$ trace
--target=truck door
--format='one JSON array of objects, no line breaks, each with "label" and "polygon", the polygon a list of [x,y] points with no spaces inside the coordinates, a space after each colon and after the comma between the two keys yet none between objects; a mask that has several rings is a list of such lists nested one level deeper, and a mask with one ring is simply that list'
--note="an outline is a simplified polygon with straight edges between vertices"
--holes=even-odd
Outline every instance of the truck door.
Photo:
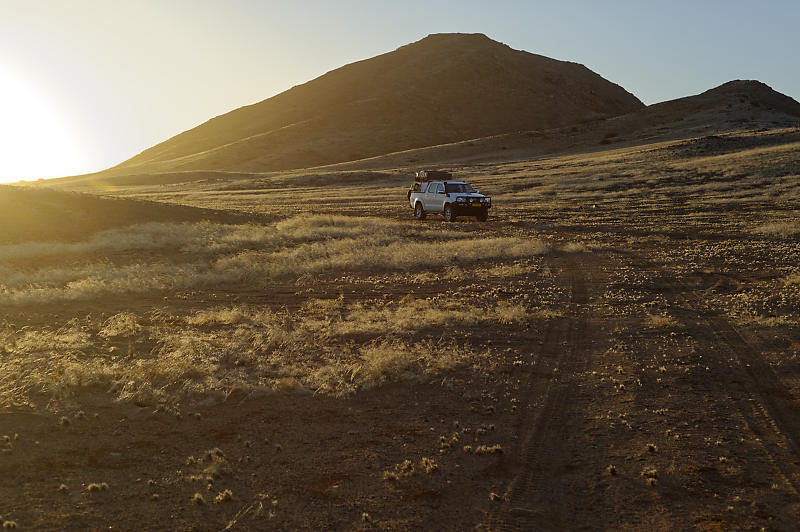
[{"label": "truck door", "polygon": [[431,210],[438,212],[443,212],[444,208],[444,204],[446,200],[445,192],[445,188],[443,183],[438,183],[436,187],[436,191],[433,197],[433,204]]},{"label": "truck door", "polygon": [[422,197],[423,204],[423,208],[427,211],[433,209],[433,201],[435,197],[436,183],[432,182],[427,184],[427,189],[426,187],[425,193]]}]

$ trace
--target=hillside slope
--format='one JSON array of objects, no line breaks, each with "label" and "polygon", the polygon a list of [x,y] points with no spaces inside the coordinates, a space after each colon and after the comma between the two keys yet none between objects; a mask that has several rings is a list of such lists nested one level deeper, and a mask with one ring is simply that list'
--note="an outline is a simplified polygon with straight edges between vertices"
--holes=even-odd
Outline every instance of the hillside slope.
[{"label": "hillside slope", "polygon": [[[627,114],[589,122],[579,125],[504,134],[393,153],[364,160],[333,165],[330,170],[376,169],[443,164],[513,160],[549,154],[591,150],[601,148],[691,138],[743,130],[793,128],[800,127],[800,103],[760,82],[753,80],[734,80],[699,94],[659,103]],[[765,138],[770,143],[778,137],[773,135]]]},{"label": "hillside slope", "polygon": [[151,201],[117,198],[104,198],[93,195],[49,189],[3,185],[0,189],[0,245],[32,241],[71,241],[80,239],[99,231],[117,227],[148,222],[192,222],[204,220],[226,223],[240,222],[246,218],[241,215],[178,205],[167,205]]},{"label": "hillside slope", "polygon": [[522,130],[552,128],[626,113],[644,107],[639,99],[580,64],[565,62],[513,49],[479,34],[436,34],[374,58],[347,65],[259,103],[229,112],[153,147],[112,169],[110,174],[196,170],[265,171],[308,167],[359,159],[397,151]]}]

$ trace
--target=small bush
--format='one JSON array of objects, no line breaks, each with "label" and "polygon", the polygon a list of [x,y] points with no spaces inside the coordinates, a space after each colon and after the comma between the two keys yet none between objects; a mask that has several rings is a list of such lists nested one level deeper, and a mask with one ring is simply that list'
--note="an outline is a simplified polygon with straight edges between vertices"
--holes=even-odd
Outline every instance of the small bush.
[{"label": "small bush", "polygon": [[219,493],[215,498],[214,502],[217,504],[224,502],[229,501],[233,499],[233,494],[230,489],[226,489]]},{"label": "small bush", "polygon": [[678,325],[677,321],[672,318],[671,316],[654,314],[648,314],[645,321],[647,327],[649,328],[656,329],[673,328]]},{"label": "small bush", "polygon": [[785,222],[774,222],[761,225],[754,228],[754,233],[775,237],[791,237],[800,235],[800,224],[796,221],[789,221]]},{"label": "small bush", "polygon": [[503,452],[500,444],[490,445],[492,446],[481,445],[474,449],[475,454],[479,455],[494,454],[499,454]]},{"label": "small bush", "polygon": [[425,473],[430,474],[438,470],[439,468],[438,464],[431,458],[423,457],[420,462],[420,466]]}]

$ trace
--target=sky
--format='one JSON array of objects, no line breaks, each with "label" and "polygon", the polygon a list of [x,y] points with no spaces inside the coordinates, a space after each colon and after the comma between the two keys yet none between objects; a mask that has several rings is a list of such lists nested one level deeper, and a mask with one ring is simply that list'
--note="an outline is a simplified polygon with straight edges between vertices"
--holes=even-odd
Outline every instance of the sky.
[{"label": "sky", "polygon": [[83,174],[111,167],[162,141],[235,108],[255,103],[349,63],[388,52],[435,32],[482,33],[513,48],[583,64],[650,104],[703,92],[732,79],[757,79],[786,94],[800,100],[800,72],[796,55],[800,47],[800,0],[743,1],[731,0],[611,1],[463,0],[292,0],[0,0],[0,182]]}]

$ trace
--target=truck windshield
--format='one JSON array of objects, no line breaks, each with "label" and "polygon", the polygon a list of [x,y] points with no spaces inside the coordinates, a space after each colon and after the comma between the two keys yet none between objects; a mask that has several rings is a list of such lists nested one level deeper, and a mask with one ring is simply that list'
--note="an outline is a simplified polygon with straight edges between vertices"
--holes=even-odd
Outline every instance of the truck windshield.
[{"label": "truck windshield", "polygon": [[455,184],[447,183],[445,189],[446,193],[474,193],[475,189],[468,184]]}]

